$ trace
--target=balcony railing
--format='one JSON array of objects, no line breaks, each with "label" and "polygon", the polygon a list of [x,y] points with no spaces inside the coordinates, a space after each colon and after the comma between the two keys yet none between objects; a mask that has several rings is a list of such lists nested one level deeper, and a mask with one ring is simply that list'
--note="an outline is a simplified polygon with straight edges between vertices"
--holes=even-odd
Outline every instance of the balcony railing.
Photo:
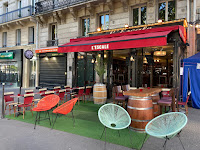
[{"label": "balcony railing", "polygon": [[30,6],[23,7],[23,8],[12,11],[4,14],[0,15],[0,23],[4,23],[7,22],[21,18],[27,17],[33,15],[34,9],[34,7],[30,5]]},{"label": "balcony railing", "polygon": [[47,12],[58,9],[71,6],[75,5],[89,1],[90,0],[46,0],[44,1],[38,2],[35,4],[36,6],[35,10],[36,14],[44,13]]},{"label": "balcony railing", "polygon": [[47,41],[47,47],[54,46],[58,46],[58,39],[54,40],[51,40]]}]

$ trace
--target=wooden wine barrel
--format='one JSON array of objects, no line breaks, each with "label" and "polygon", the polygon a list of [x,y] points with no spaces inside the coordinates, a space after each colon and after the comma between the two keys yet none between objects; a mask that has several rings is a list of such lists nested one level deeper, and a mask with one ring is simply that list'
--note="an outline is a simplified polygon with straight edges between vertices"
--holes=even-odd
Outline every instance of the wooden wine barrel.
[{"label": "wooden wine barrel", "polygon": [[152,98],[153,105],[153,109],[154,117],[158,117],[156,116],[160,115],[160,105],[159,107],[158,102],[160,99],[159,93],[157,93],[151,96]]},{"label": "wooden wine barrel", "polygon": [[132,121],[131,122],[130,128],[134,130],[134,131],[141,132],[145,132],[145,127],[149,121],[153,119],[154,118],[153,111],[153,107],[151,95],[150,97],[142,97],[130,96],[128,102],[127,110],[130,116]]},{"label": "wooden wine barrel", "polygon": [[93,96],[94,104],[105,104],[105,103],[107,99],[107,93],[106,86],[103,84],[96,83],[93,88]]}]

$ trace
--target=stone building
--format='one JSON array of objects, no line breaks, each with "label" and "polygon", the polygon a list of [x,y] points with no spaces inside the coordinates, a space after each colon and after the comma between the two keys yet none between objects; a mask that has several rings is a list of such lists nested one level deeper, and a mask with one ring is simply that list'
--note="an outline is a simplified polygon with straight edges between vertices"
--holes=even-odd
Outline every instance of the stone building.
[{"label": "stone building", "polygon": [[36,64],[34,58],[30,61],[24,57],[24,51],[29,50],[35,51],[35,44],[36,32],[35,28],[36,28],[33,16],[34,12],[34,1],[30,0],[0,0],[0,83],[5,82],[7,87],[17,87],[22,86],[24,87],[35,86],[35,76],[34,65]]}]

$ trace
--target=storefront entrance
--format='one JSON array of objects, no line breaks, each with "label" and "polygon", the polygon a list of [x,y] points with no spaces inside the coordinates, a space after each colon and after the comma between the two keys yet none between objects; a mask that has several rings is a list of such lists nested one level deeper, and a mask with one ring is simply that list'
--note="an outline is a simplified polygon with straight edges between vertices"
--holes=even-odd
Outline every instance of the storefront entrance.
[{"label": "storefront entrance", "polygon": [[1,83],[5,83],[7,85],[5,86],[12,87],[17,87],[18,85],[19,79],[20,81],[19,72],[18,63],[16,62],[0,62],[0,77]]}]

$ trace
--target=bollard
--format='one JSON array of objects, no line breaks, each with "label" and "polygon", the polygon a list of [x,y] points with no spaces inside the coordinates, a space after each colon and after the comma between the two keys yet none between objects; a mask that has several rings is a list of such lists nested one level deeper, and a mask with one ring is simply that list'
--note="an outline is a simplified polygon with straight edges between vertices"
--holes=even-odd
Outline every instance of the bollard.
[{"label": "bollard", "polygon": [[1,117],[2,119],[5,118],[4,104],[4,89],[5,83],[2,83],[2,116]]}]

